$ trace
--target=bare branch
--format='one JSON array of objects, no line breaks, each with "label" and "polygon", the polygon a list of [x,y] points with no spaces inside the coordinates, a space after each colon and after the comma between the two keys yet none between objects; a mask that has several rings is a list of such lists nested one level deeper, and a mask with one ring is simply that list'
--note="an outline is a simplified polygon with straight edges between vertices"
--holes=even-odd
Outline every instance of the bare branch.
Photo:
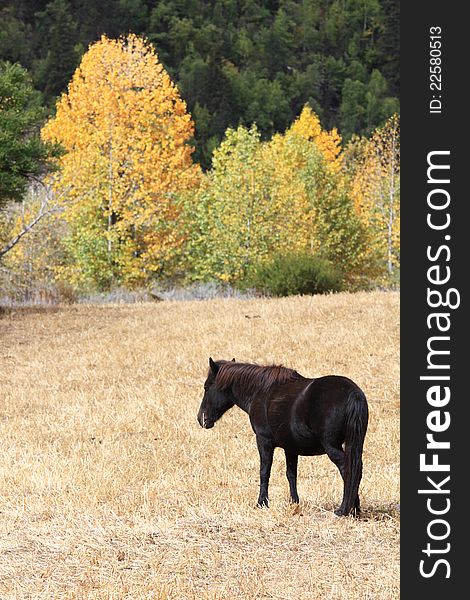
[{"label": "bare branch", "polygon": [[25,225],[19,233],[2,248],[0,250],[0,259],[19,243],[18,242],[40,222],[43,218],[56,212],[60,209],[57,203],[51,206],[50,201],[52,193],[51,188],[44,186],[43,182],[37,181],[45,187],[46,193],[41,201],[41,205],[37,214],[29,223]]}]

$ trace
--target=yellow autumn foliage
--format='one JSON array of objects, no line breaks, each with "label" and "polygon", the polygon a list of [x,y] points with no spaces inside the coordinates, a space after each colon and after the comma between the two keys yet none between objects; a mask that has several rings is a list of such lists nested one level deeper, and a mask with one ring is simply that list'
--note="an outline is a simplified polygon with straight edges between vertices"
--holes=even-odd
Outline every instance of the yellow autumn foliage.
[{"label": "yellow autumn foliage", "polygon": [[[181,240],[175,232],[174,223],[177,217],[176,194],[196,186],[200,177],[199,167],[192,162],[189,141],[193,134],[193,124],[176,87],[160,63],[153,47],[144,40],[134,35],[115,40],[104,37],[89,48],[76,71],[66,93],[58,101],[56,115],[45,126],[42,132],[44,139],[60,143],[66,149],[61,161],[61,173],[52,181],[56,190],[61,192],[65,209],[63,213],[71,231],[66,245],[74,260],[65,275],[70,279],[104,285],[118,282],[126,284],[141,283],[162,269]],[[102,277],[102,270],[107,270],[107,280]]]},{"label": "yellow autumn foliage", "polygon": [[287,135],[290,133],[300,136],[307,140],[314,142],[316,146],[323,156],[329,168],[332,172],[337,173],[341,170],[343,161],[341,151],[342,138],[335,128],[328,132],[322,129],[319,118],[309,106],[305,105],[298,118],[288,130]]},{"label": "yellow autumn foliage", "polygon": [[350,185],[350,193],[357,214],[368,233],[370,257],[377,256],[382,265],[382,269],[390,277],[399,266],[400,258],[400,123],[398,115],[393,115],[382,127],[375,130],[369,139],[355,140],[347,151],[354,156]]}]

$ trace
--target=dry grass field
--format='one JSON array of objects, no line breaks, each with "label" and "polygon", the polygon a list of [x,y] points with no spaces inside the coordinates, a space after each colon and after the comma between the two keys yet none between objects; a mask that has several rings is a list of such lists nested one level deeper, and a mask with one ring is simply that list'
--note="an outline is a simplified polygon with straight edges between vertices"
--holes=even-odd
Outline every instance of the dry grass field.
[{"label": "dry grass field", "polygon": [[[394,599],[399,598],[399,294],[375,292],[280,299],[225,299],[98,306],[84,305],[44,309],[12,310],[0,316],[0,599],[144,599],[207,600],[237,599],[316,600]],[[338,373],[353,378],[368,395],[370,418],[364,456],[364,475],[360,490],[363,512],[361,519],[334,517],[333,510],[341,501],[342,485],[338,471],[326,457],[299,458],[299,506],[290,505],[282,451],[276,449],[270,487],[271,509],[256,509],[259,464],[255,440],[247,416],[235,407],[210,431],[201,429],[196,420],[209,356],[268,364],[281,363],[309,376]]]}]

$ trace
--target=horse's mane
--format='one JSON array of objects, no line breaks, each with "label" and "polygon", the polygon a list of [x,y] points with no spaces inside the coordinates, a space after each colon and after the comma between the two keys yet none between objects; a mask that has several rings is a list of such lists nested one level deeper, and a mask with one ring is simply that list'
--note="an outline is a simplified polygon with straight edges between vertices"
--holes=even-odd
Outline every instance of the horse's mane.
[{"label": "horse's mane", "polygon": [[224,390],[232,386],[234,393],[238,396],[241,391],[244,396],[251,396],[255,394],[266,392],[275,384],[282,384],[303,378],[297,371],[280,365],[265,366],[248,363],[238,363],[229,361],[222,363],[218,372],[215,381],[216,387],[220,390]]}]

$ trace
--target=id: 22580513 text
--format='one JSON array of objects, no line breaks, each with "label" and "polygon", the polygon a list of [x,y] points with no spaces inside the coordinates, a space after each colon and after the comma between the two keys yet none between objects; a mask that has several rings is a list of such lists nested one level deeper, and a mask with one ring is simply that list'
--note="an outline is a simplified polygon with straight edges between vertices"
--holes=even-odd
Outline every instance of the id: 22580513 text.
[{"label": "id: 22580513 text", "polygon": [[442,35],[442,30],[440,26],[431,26],[429,32],[429,87],[431,94],[429,105],[429,110],[430,114],[441,114],[442,110]]}]

